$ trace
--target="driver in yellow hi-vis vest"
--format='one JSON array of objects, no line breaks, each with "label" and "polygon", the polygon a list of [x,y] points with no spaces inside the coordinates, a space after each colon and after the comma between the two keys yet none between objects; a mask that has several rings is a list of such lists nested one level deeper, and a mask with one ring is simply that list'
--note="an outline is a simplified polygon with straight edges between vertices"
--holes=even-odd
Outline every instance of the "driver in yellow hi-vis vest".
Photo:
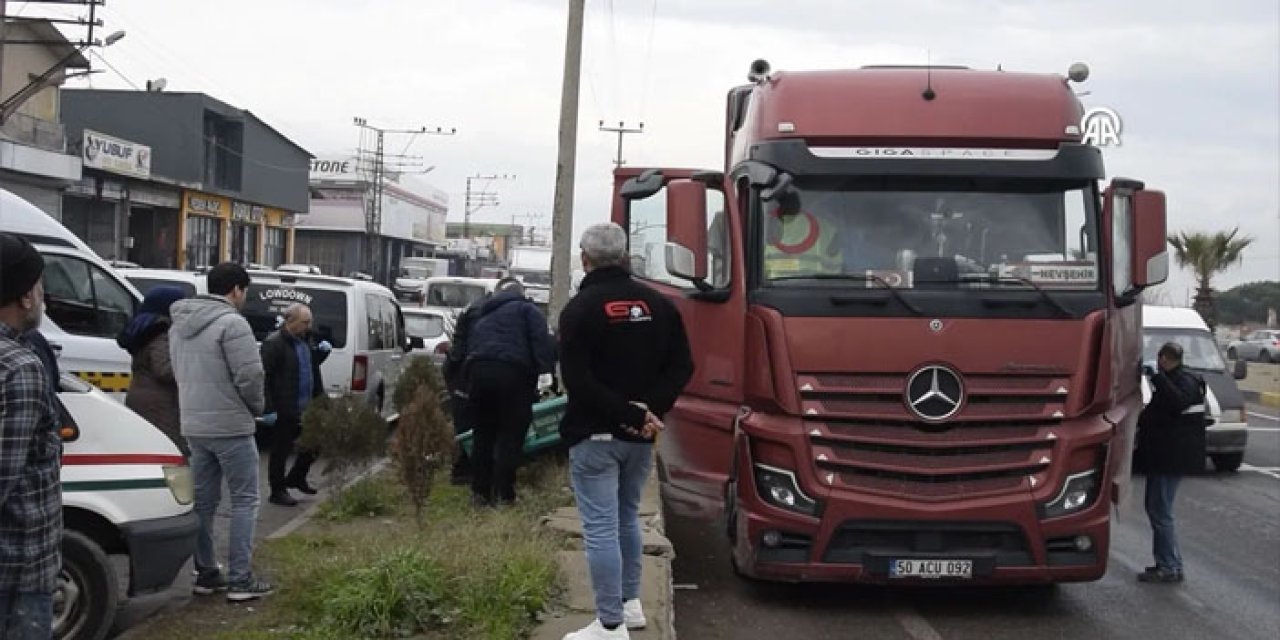
[{"label": "driver in yellow hi-vis vest", "polygon": [[822,274],[840,274],[843,270],[843,253],[838,243],[837,230],[833,224],[808,212],[801,212],[794,215],[779,217],[775,215],[769,217],[765,251],[765,275],[767,279]]}]

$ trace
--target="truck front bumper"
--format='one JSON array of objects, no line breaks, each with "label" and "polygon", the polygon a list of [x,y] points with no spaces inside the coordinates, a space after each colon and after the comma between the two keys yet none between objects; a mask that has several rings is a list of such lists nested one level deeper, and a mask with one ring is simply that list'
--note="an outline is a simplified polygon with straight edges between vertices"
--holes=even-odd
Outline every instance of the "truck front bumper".
[{"label": "truck front bumper", "polygon": [[181,515],[164,518],[126,523],[122,527],[126,544],[129,550],[131,575],[129,595],[133,596],[161,591],[170,587],[178,573],[194,552],[198,521],[194,510]]}]

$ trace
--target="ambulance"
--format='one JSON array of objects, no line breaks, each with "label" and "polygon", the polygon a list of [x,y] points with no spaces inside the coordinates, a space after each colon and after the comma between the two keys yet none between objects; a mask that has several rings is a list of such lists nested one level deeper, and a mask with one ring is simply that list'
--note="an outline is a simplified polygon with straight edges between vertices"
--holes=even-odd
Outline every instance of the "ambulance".
[{"label": "ambulance", "polygon": [[[135,289],[117,275],[90,248],[38,208],[0,188],[0,231],[21,235],[33,243],[45,259],[46,315],[39,330],[59,353],[59,364],[63,374],[58,395],[65,410],[59,427],[62,438],[63,565],[54,602],[54,636],[60,640],[100,640],[109,634],[117,611],[125,598],[167,590],[193,553],[197,523],[193,508],[193,481],[187,461],[166,435],[106,393],[127,390],[131,358],[115,344],[115,335],[127,323],[140,299]],[[122,581],[111,556],[127,557],[128,577]]]}]

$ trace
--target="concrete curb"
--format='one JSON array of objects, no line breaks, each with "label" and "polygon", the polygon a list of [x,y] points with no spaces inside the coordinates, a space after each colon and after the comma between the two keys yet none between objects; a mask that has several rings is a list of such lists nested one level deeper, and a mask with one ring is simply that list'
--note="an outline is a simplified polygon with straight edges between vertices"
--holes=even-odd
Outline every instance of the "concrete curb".
[{"label": "concrete curb", "polygon": [[[676,639],[672,562],[675,555],[670,541],[666,539],[657,476],[651,473],[641,504],[641,518],[644,531],[645,561],[641,598],[648,623],[647,629],[628,632],[630,637],[637,640],[657,639],[672,640]],[[568,579],[567,610],[555,613],[539,625],[531,636],[532,640],[561,640],[565,634],[583,628],[595,618],[594,598],[591,587],[589,570],[583,550],[581,522],[576,507],[565,507],[543,517],[542,524],[569,536],[568,548],[557,556],[561,572]]]},{"label": "concrete curb", "polygon": [[[264,538],[264,540],[276,540],[292,534],[310,521],[324,504],[335,494],[331,490],[320,495],[323,499],[316,500],[304,511]],[[388,458],[382,458],[365,470],[349,480],[342,486],[342,490],[346,490],[362,480],[378,473],[387,467],[390,462]]]}]

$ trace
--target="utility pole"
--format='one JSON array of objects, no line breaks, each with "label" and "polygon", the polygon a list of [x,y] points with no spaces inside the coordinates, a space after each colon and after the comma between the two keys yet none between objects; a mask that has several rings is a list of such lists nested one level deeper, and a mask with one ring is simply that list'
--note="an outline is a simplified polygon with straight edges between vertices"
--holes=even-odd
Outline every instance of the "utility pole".
[{"label": "utility pole", "polygon": [[[387,157],[384,148],[385,134],[440,135],[456,135],[456,127],[445,130],[442,126],[429,131],[425,126],[418,129],[384,129],[369,125],[367,120],[361,117],[354,117],[354,124],[358,127],[375,133],[375,147],[371,155],[362,148],[358,150],[358,167],[369,163],[363,172],[369,176],[371,200],[366,206],[367,248],[368,263],[374,279],[384,283],[387,279],[383,273],[381,237],[382,206],[383,192],[386,176]],[[399,173],[418,159],[408,156],[395,156],[403,160],[395,160],[393,168]]]},{"label": "utility pole", "polygon": [[529,222],[528,229],[528,238],[525,242],[530,245],[536,245],[536,239],[535,231],[536,227],[536,221],[542,219],[543,214],[530,212],[522,215],[512,214],[512,225],[515,226],[517,218],[525,220]]},{"label": "utility pole", "polygon": [[570,266],[571,238],[573,230],[573,206],[580,89],[580,76],[585,0],[569,0],[564,71],[563,75],[556,185],[552,226],[552,286],[549,308],[549,320],[557,326],[560,312],[568,300],[572,275]]},{"label": "utility pole", "polygon": [[599,123],[599,131],[617,134],[617,150],[616,157],[614,161],[615,167],[620,168],[626,163],[623,157],[623,148],[624,136],[628,134],[640,134],[644,132],[644,122],[639,123],[638,128],[628,128],[625,122],[619,122],[618,127],[606,127],[602,119]]},{"label": "utility pole", "polygon": [[[470,238],[470,222],[472,214],[488,206],[499,206],[498,193],[487,190],[494,180],[513,180],[517,177],[513,174],[476,175],[466,178],[466,191],[465,196],[463,238]],[[473,189],[473,182],[485,181],[478,191]]]}]

